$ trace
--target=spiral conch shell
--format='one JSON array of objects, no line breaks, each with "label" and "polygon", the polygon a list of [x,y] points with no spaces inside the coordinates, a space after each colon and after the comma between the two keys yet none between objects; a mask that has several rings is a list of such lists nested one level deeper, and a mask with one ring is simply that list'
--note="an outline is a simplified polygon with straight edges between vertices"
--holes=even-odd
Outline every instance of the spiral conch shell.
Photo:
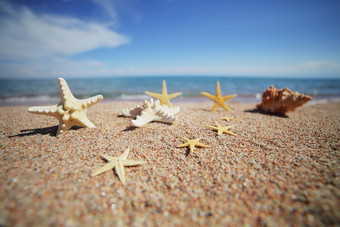
[{"label": "spiral conch shell", "polygon": [[286,114],[287,112],[292,111],[306,103],[312,99],[313,98],[307,95],[301,94],[298,92],[293,92],[289,89],[288,88],[282,89],[278,89],[276,88],[272,85],[267,89],[263,92],[262,99],[262,103],[258,104],[257,103],[257,108],[260,110],[270,113],[282,114]]}]

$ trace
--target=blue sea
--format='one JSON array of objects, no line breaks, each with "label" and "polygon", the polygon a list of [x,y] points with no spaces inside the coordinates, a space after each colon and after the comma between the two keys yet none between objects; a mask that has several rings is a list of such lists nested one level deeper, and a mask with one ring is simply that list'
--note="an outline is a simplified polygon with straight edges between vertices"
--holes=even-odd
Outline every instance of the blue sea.
[{"label": "blue sea", "polygon": [[[166,81],[168,93],[182,92],[184,94],[173,100],[173,102],[195,102],[207,100],[208,99],[200,94],[203,91],[214,94],[216,93],[216,81],[220,81],[222,95],[239,94],[233,101],[239,102],[260,102],[262,91],[273,85],[278,88],[285,88],[287,87],[293,91],[297,91],[301,93],[307,94],[313,97],[313,102],[340,102],[340,79],[301,79],[291,78],[287,79],[273,78],[234,77],[194,76],[168,76],[162,77],[146,76],[130,77],[116,77],[73,79],[65,78],[74,96],[79,99],[101,94],[104,96],[104,101],[140,101],[150,98],[143,92],[147,91],[161,93],[162,89],[162,80]],[[0,106],[19,105],[31,105],[54,104],[58,103],[60,99],[59,87],[57,81],[57,77],[53,79],[0,79]]]}]

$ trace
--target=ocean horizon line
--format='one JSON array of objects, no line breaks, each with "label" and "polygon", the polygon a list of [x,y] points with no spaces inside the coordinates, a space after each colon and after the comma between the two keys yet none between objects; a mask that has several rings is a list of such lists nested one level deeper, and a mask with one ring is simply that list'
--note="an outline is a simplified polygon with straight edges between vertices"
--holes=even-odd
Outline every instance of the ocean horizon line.
[{"label": "ocean horizon line", "polygon": [[[54,105],[60,103],[60,96],[33,96],[29,97],[25,96],[21,96],[19,97],[14,97],[0,98],[0,107],[11,106],[22,106],[45,105]],[[115,98],[111,97],[106,97],[101,101],[102,103],[115,102],[142,102],[145,100],[155,99],[149,96],[141,94],[142,95],[123,95]],[[251,95],[238,95],[234,98],[227,102],[232,103],[249,103],[253,104],[261,102],[262,94],[258,93]],[[174,104],[189,103],[198,103],[203,102],[212,101],[206,97],[202,95],[197,95],[195,96],[180,96],[170,101]],[[331,103],[335,102],[336,103],[340,103],[340,95],[338,96],[312,96],[313,99],[307,104]],[[82,98],[76,97],[80,99]]]},{"label": "ocean horizon line", "polygon": [[[333,100],[340,96],[340,80],[328,79],[301,79],[295,78],[291,79],[242,77],[212,77],[196,76],[174,77],[153,76],[137,77],[127,77],[114,77],[92,78],[81,79],[75,78],[66,80],[74,96],[80,99],[87,98],[98,94],[102,94],[105,100],[138,101],[148,99],[145,91],[160,93],[162,92],[162,82],[166,80],[167,89],[168,93],[182,92],[182,95],[174,100],[188,100],[192,99],[196,101],[200,99],[202,91],[207,92],[212,94],[216,93],[216,82],[219,81],[221,87],[222,95],[239,94],[234,100],[241,102],[255,102],[259,101],[263,91],[272,85],[278,88],[288,88],[292,90],[312,96],[314,100]],[[52,103],[58,102],[60,95],[57,79],[27,79],[23,80],[13,79],[2,79],[0,85],[0,105],[10,105],[15,104],[26,105],[33,105]]]}]

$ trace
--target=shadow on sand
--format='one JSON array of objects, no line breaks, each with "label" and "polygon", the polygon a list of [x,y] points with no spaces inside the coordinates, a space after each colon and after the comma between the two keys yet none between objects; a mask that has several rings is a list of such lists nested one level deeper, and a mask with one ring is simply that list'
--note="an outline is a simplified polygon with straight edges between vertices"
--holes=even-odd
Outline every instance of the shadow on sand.
[{"label": "shadow on sand", "polygon": [[[51,136],[56,136],[57,130],[58,130],[58,126],[50,126],[52,127],[39,128],[31,129],[27,129],[21,130],[19,134],[11,136],[9,136],[9,138],[18,137],[30,136],[39,134],[41,135],[45,135],[49,134]],[[81,128],[82,127],[74,126],[69,130],[77,130]]]},{"label": "shadow on sand", "polygon": [[277,114],[269,113],[262,111],[261,111],[257,109],[252,109],[250,110],[246,110],[243,112],[251,113],[255,113],[264,115],[273,116],[281,118],[288,118],[290,117],[284,114]]},{"label": "shadow on sand", "polygon": [[131,126],[129,126],[125,129],[121,131],[125,132],[128,131],[132,131],[136,129],[138,127]]}]

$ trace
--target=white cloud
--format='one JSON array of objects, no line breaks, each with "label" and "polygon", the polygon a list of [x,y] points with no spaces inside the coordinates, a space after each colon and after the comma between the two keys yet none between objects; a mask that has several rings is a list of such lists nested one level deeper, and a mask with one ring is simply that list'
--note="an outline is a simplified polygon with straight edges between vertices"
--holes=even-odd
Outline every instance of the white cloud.
[{"label": "white cloud", "polygon": [[114,24],[117,24],[118,22],[118,18],[117,13],[114,6],[114,0],[92,0],[92,2],[100,6],[105,13],[109,16]]},{"label": "white cloud", "polygon": [[68,76],[75,77],[86,76],[101,75],[99,74],[94,74],[90,75],[89,72],[94,73],[106,67],[106,65],[101,62],[96,61],[92,60],[82,61],[74,61],[67,59],[58,57],[42,58],[28,60],[24,62],[0,63],[0,67],[1,71],[0,77],[13,78],[41,78],[45,77]]},{"label": "white cloud", "polygon": [[14,9],[8,2],[1,2],[0,7],[0,25],[1,29],[0,38],[0,59],[11,60],[20,60],[35,57],[46,57],[60,55],[73,55],[98,48],[105,47],[111,48],[128,43],[129,39],[125,36],[111,30],[106,26],[98,23],[82,21],[78,19],[53,15],[38,15],[26,8]]}]

